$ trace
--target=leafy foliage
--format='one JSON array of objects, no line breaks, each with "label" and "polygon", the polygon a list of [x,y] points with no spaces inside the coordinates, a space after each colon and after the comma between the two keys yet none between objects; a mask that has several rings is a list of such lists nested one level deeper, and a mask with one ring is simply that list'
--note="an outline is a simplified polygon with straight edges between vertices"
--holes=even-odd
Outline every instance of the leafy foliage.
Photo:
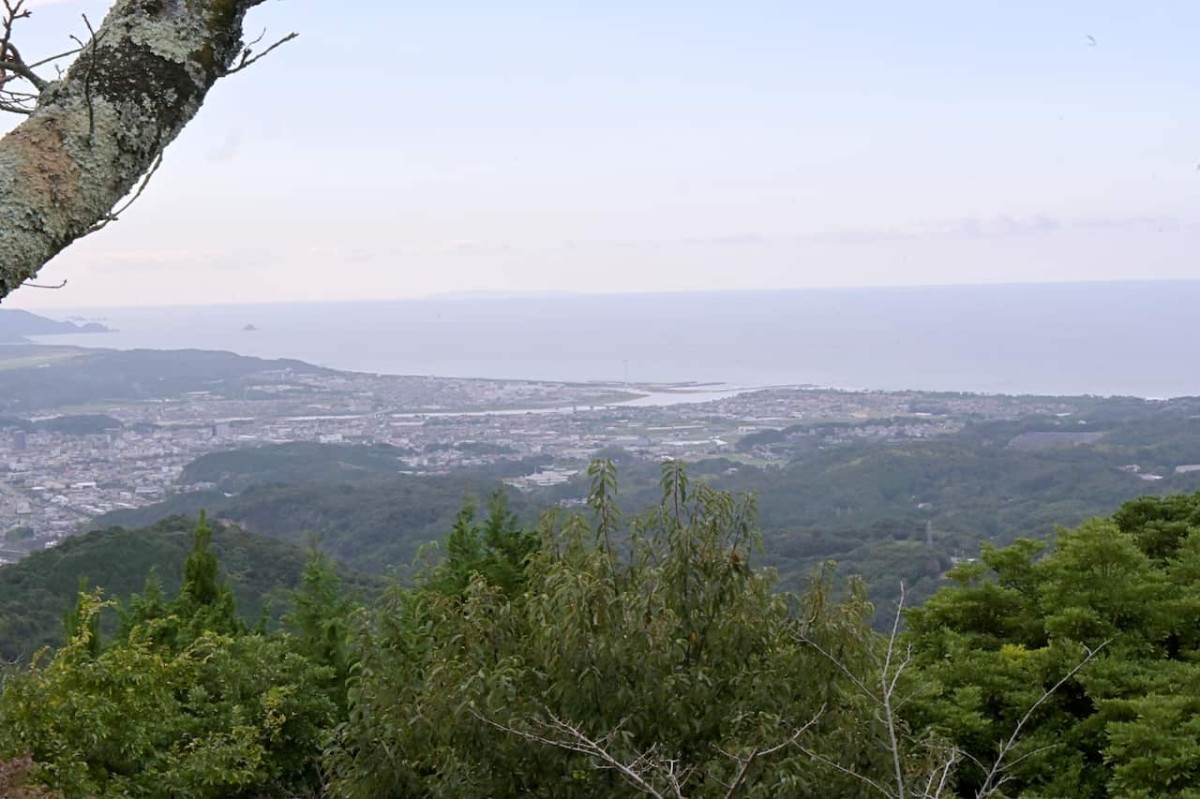
[{"label": "leafy foliage", "polygon": [[670,795],[675,786],[687,796],[799,796],[834,787],[854,796],[858,784],[814,764],[795,742],[820,730],[836,753],[872,769],[873,754],[855,734],[839,670],[802,640],[801,626],[830,645],[852,648],[869,638],[869,608],[860,596],[841,606],[819,589],[801,599],[777,593],[772,573],[750,568],[755,546],[752,503],[689,481],[678,465],[669,465],[662,480],[663,502],[652,512],[623,524],[614,504],[615,475],[609,463],[593,466],[592,524],[579,517],[546,520],[540,550],[530,558],[523,593],[476,571],[463,592],[442,573],[418,590],[395,592],[377,609],[355,643],[360,665],[352,687],[349,721],[341,727],[330,761],[333,795],[348,797],[572,797]]},{"label": "leafy foliage", "polygon": [[63,794],[50,791],[32,780],[32,773],[34,766],[32,759],[27,756],[23,756],[0,762],[0,795],[8,799],[60,799]]},{"label": "leafy foliage", "polygon": [[[954,558],[976,555],[982,542],[1005,545],[1021,537],[1049,538],[1057,525],[1074,526],[1095,515],[1106,515],[1139,495],[1190,492],[1200,488],[1200,471],[1175,474],[1175,466],[1200,463],[1200,402],[1186,398],[1160,403],[1124,398],[1072,398],[1072,416],[1028,416],[1004,421],[970,421],[958,434],[886,443],[859,437],[864,428],[881,428],[907,420],[802,424],[741,438],[749,450],[766,449],[787,460],[781,467],[757,468],[751,455],[694,464],[690,472],[724,491],[757,493],[766,562],[779,570],[784,588],[799,590],[806,576],[827,560],[836,560],[845,572],[863,575],[880,607],[893,600],[902,580],[912,601],[920,601],[935,591]],[[362,571],[381,571],[408,563],[422,544],[438,539],[451,527],[464,493],[482,497],[494,492],[499,478],[530,471],[532,462],[503,461],[484,471],[443,476],[381,475],[395,468],[395,452],[386,448],[299,444],[214,454],[198,460],[186,473],[243,492],[230,498],[217,493],[179,495],[157,506],[105,516],[102,523],[141,526],[174,512],[194,515],[202,507],[261,533],[300,543],[311,532],[332,556]],[[604,454],[621,463],[623,507],[636,513],[658,504],[658,466],[613,447]],[[588,477],[529,497],[509,491],[512,508],[527,524],[535,518],[534,507],[587,498]],[[1029,449],[1014,444],[1033,435],[1053,445]],[[1085,445],[1053,442],[1078,440],[1080,435],[1100,437]],[[1137,463],[1140,473],[1121,470]]]},{"label": "leafy foliage", "polygon": [[335,719],[335,705],[319,688],[328,673],[293,650],[288,637],[251,634],[237,621],[228,587],[218,580],[215,562],[208,546],[211,532],[201,519],[185,569],[185,580],[176,599],[168,603],[151,600],[135,604],[122,634],[108,645],[99,644],[96,620],[105,604],[97,593],[82,594],[73,636],[47,663],[36,659],[30,671],[6,680],[0,700],[0,757],[31,756],[36,779],[68,796],[111,797],[163,795],[165,785],[173,797],[286,796],[318,782],[317,764],[326,730]]},{"label": "leafy foliage", "polygon": [[328,695],[344,710],[346,702],[346,687],[350,674],[351,664],[348,640],[352,615],[356,609],[354,602],[342,592],[341,582],[332,561],[319,550],[312,549],[309,553],[299,587],[292,595],[292,610],[284,619],[285,625],[294,634],[293,649],[313,663],[325,669],[328,675],[323,687]]},{"label": "leafy foliage", "polygon": [[[28,659],[40,646],[64,643],[62,618],[74,605],[83,579],[89,589],[101,584],[109,596],[124,599],[143,589],[148,575],[155,575],[162,593],[175,594],[183,583],[183,564],[192,539],[193,520],[176,516],[140,530],[106,529],[71,537],[52,549],[36,553],[19,562],[0,567],[0,659]],[[290,591],[298,587],[305,564],[304,550],[292,544],[248,533],[233,526],[214,523],[210,549],[220,563],[220,572],[232,592],[244,621],[253,624],[265,614],[274,620],[284,611]],[[339,575],[348,588],[368,599],[380,591],[380,582],[339,566]],[[115,613],[104,613],[102,628],[111,633],[115,628]]]},{"label": "leafy foliage", "polygon": [[[421,545],[441,539],[452,526],[466,496],[487,496],[502,488],[496,480],[469,475],[399,476],[383,478],[377,477],[344,482],[284,485],[257,485],[231,498],[214,491],[202,495],[184,494],[166,505],[109,514],[98,520],[103,523],[136,526],[152,524],[166,511],[194,515],[204,507],[216,518],[232,522],[247,530],[303,546],[314,539],[332,558],[356,571],[379,574],[408,565],[416,555]],[[528,498],[505,488],[512,510],[527,519],[536,515]]]},{"label": "leafy foliage", "polygon": [[[1186,497],[1148,498],[1125,505],[1112,519],[1092,521],[1059,536],[1052,552],[1042,558],[1040,545],[1026,540],[1004,549],[986,548],[980,562],[960,566],[951,575],[955,582],[909,614],[913,641],[925,680],[938,687],[937,696],[922,705],[914,720],[944,729],[971,757],[984,762],[1036,699],[1091,653],[1089,662],[1040,705],[1025,727],[1011,772],[1009,790],[1028,796],[1188,796],[1200,782],[1200,749],[1196,742],[1196,711],[1200,709],[1200,546],[1200,493]],[[968,766],[963,769],[960,791],[976,790],[984,774]]]},{"label": "leafy foliage", "polygon": [[[1077,402],[1087,408],[1087,425],[1076,417],[1033,417],[1012,421],[971,423],[956,435],[886,444],[842,438],[860,425],[812,424],[788,428],[788,464],[765,469],[727,459],[697,464],[691,471],[722,490],[757,494],[765,561],[779,570],[784,588],[799,589],[806,575],[826,561],[836,560],[844,572],[862,575],[880,608],[895,600],[900,582],[906,584],[910,601],[921,601],[937,589],[954,558],[975,556],[984,542],[1002,546],[1023,537],[1049,539],[1057,526],[1075,526],[1094,516],[1112,514],[1121,504],[1144,495],[1190,492],[1200,489],[1200,472],[1174,474],[1175,465],[1200,463],[1200,421],[1195,400],[1184,399],[1158,404],[1118,399]],[[656,465],[636,461],[622,467],[623,505],[636,511],[658,502]],[[1068,435],[1082,430],[1105,433],[1096,444],[1027,451],[1008,446],[1014,439],[1031,431]],[[588,486],[581,481],[547,491],[548,500],[584,497]],[[1120,470],[1130,464],[1140,464],[1141,474]],[[1162,480],[1141,479],[1148,474],[1162,475]]]},{"label": "leafy foliage", "polygon": [[346,597],[332,559],[310,551],[279,633],[253,629],[237,615],[219,532],[200,518],[172,590],[151,573],[142,593],[119,605],[116,629],[99,624],[104,608],[118,604],[86,589],[65,617],[69,640],[25,669],[0,672],[0,785],[13,796],[158,796],[215,796],[460,797],[796,797],[1199,796],[1200,772],[1200,495],[1140,499],[1045,542],[1021,540],[955,566],[948,584],[883,635],[870,627],[876,613],[858,580],[836,582],[829,564],[815,572],[803,593],[782,592],[774,570],[763,567],[753,501],[694,480],[679,462],[662,465],[654,506],[638,514],[622,513],[615,465],[593,462],[585,514],[546,513],[535,531],[523,526],[498,493],[480,520],[471,501],[459,511],[438,561],[364,611]]},{"label": "leafy foliage", "polygon": [[539,549],[540,541],[536,534],[521,529],[518,518],[509,509],[507,494],[495,492],[489,501],[488,515],[482,524],[477,523],[474,503],[468,500],[460,512],[445,542],[445,558],[428,577],[427,588],[448,595],[463,595],[477,577],[508,595],[519,593],[525,586],[525,571],[528,559]]}]

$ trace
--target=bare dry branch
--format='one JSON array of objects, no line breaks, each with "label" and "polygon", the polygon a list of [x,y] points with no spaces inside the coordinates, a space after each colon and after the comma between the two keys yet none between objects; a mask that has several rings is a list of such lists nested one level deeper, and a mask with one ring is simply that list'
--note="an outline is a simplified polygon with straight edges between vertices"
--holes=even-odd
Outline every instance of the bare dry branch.
[{"label": "bare dry branch", "polygon": [[902,657],[899,650],[900,626],[906,594],[902,583],[900,594],[881,662],[872,656],[878,670],[878,689],[873,689],[844,662],[812,638],[799,633],[800,640],[812,647],[849,679],[862,695],[876,705],[876,720],[885,730],[887,739],[884,747],[888,752],[892,767],[894,786],[888,786],[806,747],[800,747],[807,756],[863,783],[889,799],[904,799],[911,796],[923,799],[937,799],[948,794],[957,765],[964,759],[970,760],[985,773],[985,779],[976,794],[976,799],[985,799],[996,796],[1002,786],[1012,778],[1012,767],[1054,746],[1039,747],[1016,758],[1010,757],[1027,725],[1037,710],[1092,660],[1110,643],[1111,638],[1093,649],[1085,648],[1086,656],[1040,696],[1026,711],[1006,739],[998,744],[996,759],[987,767],[977,758],[955,746],[933,747],[932,767],[923,774],[923,788],[915,789],[907,783],[904,766],[904,751],[906,743],[902,738],[897,710],[906,700],[897,694],[902,675],[912,664],[912,647],[906,647]]},{"label": "bare dry branch", "polygon": [[[585,755],[596,761],[599,767],[615,771],[632,787],[656,799],[687,799],[686,787],[699,770],[698,764],[683,765],[678,758],[665,755],[657,745],[625,761],[612,754],[612,745],[624,725],[624,721],[599,738],[590,737],[573,724],[566,722],[552,714],[547,714],[549,721],[535,721],[529,730],[495,722],[472,710],[475,717],[495,728],[529,741]],[[751,767],[756,762],[792,746],[798,746],[801,736],[816,724],[823,711],[823,706],[812,719],[798,728],[784,741],[766,748],[754,748],[748,755],[737,755],[718,749],[722,755],[738,763],[738,771],[726,790],[725,799],[733,799],[745,783]]]},{"label": "bare dry branch", "polygon": [[79,47],[53,55],[45,57],[28,65],[32,70],[59,60],[73,56],[82,51]]},{"label": "bare dry branch", "polygon": [[23,80],[33,85],[39,93],[45,88],[46,84],[24,61],[12,38],[15,24],[31,15],[30,11],[24,8],[24,0],[3,0],[3,14],[0,18],[0,97],[0,110],[13,113],[29,115],[34,105],[22,94],[4,88],[13,81]]},{"label": "bare dry branch", "polygon": [[4,0],[4,16],[0,23],[0,64],[6,64],[10,59],[10,53],[12,46],[12,33],[13,27],[18,20],[25,19],[30,16],[31,12],[23,8],[24,0],[17,0],[13,3],[8,0]]},{"label": "bare dry branch", "polygon": [[[903,658],[898,657],[897,647],[906,595],[905,585],[901,584],[890,633],[887,639],[882,664],[877,661],[879,686],[877,690],[870,687],[863,678],[856,674],[840,659],[810,637],[801,635],[801,640],[813,648],[840,671],[870,700],[877,706],[876,719],[884,727],[887,737],[885,748],[888,752],[892,767],[895,791],[882,791],[885,795],[903,799],[907,796],[908,790],[904,774],[902,748],[899,734],[896,710],[898,705],[896,694],[900,679],[912,662],[911,648],[906,649]],[[863,780],[881,791],[882,787],[872,780]]]},{"label": "bare dry branch", "polygon": [[133,194],[120,207],[116,208],[90,228],[85,235],[88,235],[102,229],[112,222],[118,221],[121,214],[125,213],[143,194],[151,179],[161,166],[163,161],[163,153],[160,152],[152,166],[142,178]]},{"label": "bare dry branch", "polygon": [[983,784],[976,794],[977,799],[993,796],[1008,778],[1005,773],[1010,768],[1041,749],[1027,754],[1007,766],[1004,761],[1019,741],[1023,729],[1038,708],[1043,704],[1099,654],[1113,639],[1107,639],[1093,649],[1085,647],[1086,656],[1052,686],[1044,691],[1042,695],[1030,706],[1015,726],[1010,736],[1000,744],[996,759],[987,773]]},{"label": "bare dry branch", "polygon": [[890,790],[885,786],[858,771],[848,768],[828,757],[800,744],[799,750],[813,760],[828,766],[845,775],[858,780],[873,789],[880,794],[887,797],[893,796]]},{"label": "bare dry branch", "polygon": [[739,763],[739,769],[733,781],[729,785],[724,799],[732,799],[745,780],[753,763],[757,760],[771,755],[793,745],[797,744],[801,736],[816,723],[826,708],[822,705],[813,718],[799,728],[786,740],[774,746],[764,749],[753,748],[748,756],[738,756],[723,750],[719,750],[723,755]]},{"label": "bare dry branch", "polygon": [[22,101],[16,101],[10,100],[0,97],[0,112],[12,113],[27,116],[32,115],[33,111],[31,108],[26,108]]},{"label": "bare dry branch", "polygon": [[251,42],[244,48],[238,62],[223,73],[226,76],[242,71],[268,55],[281,46],[297,38],[299,34],[295,32],[290,33],[274,43],[262,52],[252,57],[252,47],[260,41],[265,35],[265,30],[259,37]]},{"label": "bare dry branch", "polygon": [[50,82],[41,78],[23,61],[17,49],[11,42],[7,44],[5,56],[0,65],[0,69],[10,72],[30,83],[40,92],[46,89]]},{"label": "bare dry branch", "polygon": [[23,287],[38,289],[53,290],[63,289],[67,284],[67,280],[63,279],[60,283],[52,285],[39,284],[27,281],[23,285]]},{"label": "bare dry branch", "polygon": [[953,745],[945,747],[939,747],[941,751],[934,750],[934,766],[927,775],[926,782],[920,796],[924,799],[940,799],[949,789],[949,783],[955,772],[957,765],[962,759],[963,752]]},{"label": "bare dry branch", "polygon": [[863,783],[889,799],[905,799],[911,795],[932,799],[943,796],[961,754],[952,746],[935,758],[935,764],[925,776],[925,789],[914,794],[905,773],[905,743],[902,739],[897,709],[906,701],[897,695],[901,679],[912,663],[912,651],[910,646],[899,651],[900,629],[906,598],[906,587],[901,583],[890,632],[886,640],[882,661],[872,652],[870,657],[878,671],[878,688],[872,687],[865,678],[858,675],[843,661],[810,637],[800,634],[800,640],[812,647],[851,681],[861,694],[876,706],[875,718],[887,737],[882,746],[888,754],[892,773],[890,787],[812,750],[803,749],[807,756]]},{"label": "bare dry branch", "polygon": [[[623,725],[619,724],[602,739],[591,739],[577,728],[551,715],[549,724],[539,723],[543,733],[532,732],[496,722],[476,712],[475,716],[491,726],[529,741],[582,754],[599,760],[605,768],[614,770],[633,787],[657,799],[667,799],[648,780],[646,776],[651,769],[651,756],[647,753],[642,753],[630,763],[622,763],[607,750]],[[678,790],[675,792],[677,799],[685,799]],[[552,733],[556,733],[561,737],[547,737]]]}]

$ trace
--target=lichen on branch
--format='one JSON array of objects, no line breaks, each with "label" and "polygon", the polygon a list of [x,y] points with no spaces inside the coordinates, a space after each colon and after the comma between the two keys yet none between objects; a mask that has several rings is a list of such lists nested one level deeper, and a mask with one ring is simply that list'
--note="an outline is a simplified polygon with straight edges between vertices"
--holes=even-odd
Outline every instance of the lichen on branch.
[{"label": "lichen on branch", "polygon": [[[254,61],[242,38],[245,13],[263,0],[117,0],[103,21],[78,48],[75,60],[58,80],[42,80],[23,60],[18,67],[30,72],[32,107],[26,120],[0,140],[0,299],[8,295],[72,242],[112,220],[114,204],[130,193],[161,159],[163,151],[197,113],[207,93],[219,79]],[[0,69],[13,66],[12,20],[0,29],[5,55]],[[5,7],[13,18],[14,0],[5,0]]]}]

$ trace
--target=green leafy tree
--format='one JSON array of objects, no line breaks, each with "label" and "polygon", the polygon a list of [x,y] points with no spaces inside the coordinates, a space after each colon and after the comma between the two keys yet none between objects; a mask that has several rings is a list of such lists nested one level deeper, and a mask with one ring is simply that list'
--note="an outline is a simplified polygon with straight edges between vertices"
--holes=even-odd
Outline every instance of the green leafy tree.
[{"label": "green leafy tree", "polygon": [[310,552],[302,575],[299,589],[292,593],[292,611],[284,617],[284,622],[294,635],[293,648],[312,663],[325,668],[328,673],[326,689],[340,707],[345,707],[346,687],[351,665],[348,640],[351,616],[355,609],[354,603],[342,593],[339,579],[333,563],[326,555],[314,548]]},{"label": "green leafy tree", "polygon": [[847,653],[869,639],[870,607],[859,594],[837,603],[823,585],[800,597],[778,593],[772,572],[751,567],[755,546],[753,503],[689,482],[681,465],[666,467],[661,505],[645,516],[623,521],[615,505],[615,473],[609,464],[593,467],[593,523],[581,517],[547,518],[541,531],[543,545],[528,559],[523,590],[513,594],[478,570],[461,593],[447,593],[439,584],[391,594],[359,633],[348,723],[341,727],[327,763],[334,795],[344,797],[538,797],[709,796],[789,797],[831,792],[849,797],[862,793],[862,782],[812,758],[806,749],[877,775],[886,763],[859,733],[853,694],[840,670],[803,639],[820,639],[828,648]]},{"label": "green leafy tree", "polygon": [[64,631],[68,639],[79,638],[86,641],[87,651],[94,655],[100,654],[102,644],[99,613],[88,613],[88,580],[84,577],[80,579],[76,604],[64,616]]},{"label": "green leafy tree", "polygon": [[227,582],[219,578],[219,563],[211,548],[212,530],[202,509],[193,536],[193,549],[185,561],[183,580],[174,609],[176,615],[188,622],[189,632],[209,631],[236,634],[244,631],[244,625],[237,616],[235,600]]},{"label": "green leafy tree", "polygon": [[[134,627],[128,637],[93,655],[84,629],[46,664],[37,663],[29,673],[7,683],[0,704],[0,754],[31,753],[38,780],[70,797],[174,796],[211,797],[287,795],[318,782],[317,762],[324,729],[331,721],[332,705],[316,687],[321,674],[282,639],[204,633],[177,651],[163,652],[153,623]],[[99,612],[103,604],[94,595],[83,604],[86,621]]]},{"label": "green leafy tree", "polygon": [[[959,791],[972,796],[1003,777],[1006,791],[1026,796],[1200,796],[1200,755],[1196,719],[1200,704],[1200,519],[1200,495],[1138,500],[1123,507],[1112,519],[1092,521],[1060,534],[1052,551],[1042,557],[1040,545],[1024,541],[1005,549],[985,549],[980,562],[961,566],[951,573],[954,583],[908,614],[917,664],[936,695],[913,705],[913,723],[943,729],[966,755],[959,776]],[[1004,754],[1001,770],[984,767]]]},{"label": "green leafy tree", "polygon": [[251,634],[237,618],[231,592],[218,577],[219,567],[209,548],[209,529],[202,516],[184,570],[184,582],[176,599],[166,603],[153,576],[145,591],[122,616],[121,633],[105,647],[96,633],[100,612],[115,603],[101,601],[98,593],[83,593],[71,620],[72,637],[51,658],[44,649],[27,672],[6,678],[0,698],[0,759],[31,756],[33,780],[68,797],[125,797],[129,796],[234,797],[295,796],[320,786],[319,756],[338,712],[328,690],[336,675],[335,666],[308,657],[290,636]]},{"label": "green leafy tree", "polygon": [[516,515],[510,510],[507,495],[497,490],[489,499],[487,518],[481,523],[477,522],[475,504],[469,500],[464,503],[445,542],[446,559],[434,569],[426,584],[427,589],[451,595],[462,595],[476,576],[507,594],[517,593],[525,587],[527,561],[538,549],[541,541],[536,533],[522,529]]}]

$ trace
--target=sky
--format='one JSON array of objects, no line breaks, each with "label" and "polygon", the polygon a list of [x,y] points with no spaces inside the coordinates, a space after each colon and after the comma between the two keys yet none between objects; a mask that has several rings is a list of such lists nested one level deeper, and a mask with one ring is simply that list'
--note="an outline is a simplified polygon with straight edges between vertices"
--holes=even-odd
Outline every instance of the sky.
[{"label": "sky", "polygon": [[[820,2],[613,0],[603,3],[439,0],[435,2],[268,0],[247,21],[251,33],[301,35],[250,69],[218,83],[198,116],[171,147],[147,191],[120,221],[72,246],[40,272],[39,283],[68,282],[60,290],[21,289],[4,306],[40,308],[379,299],[471,292],[617,292],[1095,280],[1200,278],[1200,59],[1196,47],[1200,3],[1109,0]],[[41,0],[17,40],[25,54],[57,52],[109,7],[103,0]]]}]

